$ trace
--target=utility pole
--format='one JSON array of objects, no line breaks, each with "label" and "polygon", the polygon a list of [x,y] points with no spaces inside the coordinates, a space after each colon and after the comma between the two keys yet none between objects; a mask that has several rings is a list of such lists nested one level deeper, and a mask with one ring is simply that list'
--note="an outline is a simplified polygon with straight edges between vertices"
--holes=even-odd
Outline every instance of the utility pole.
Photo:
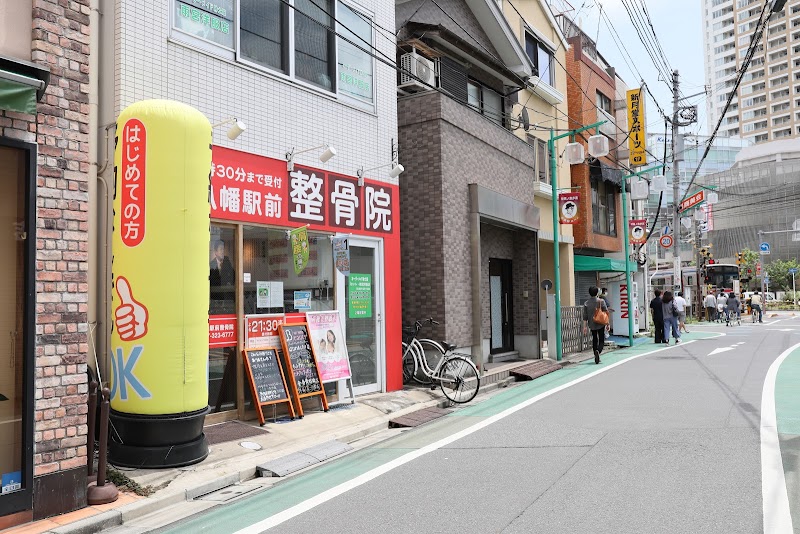
[{"label": "utility pole", "polygon": [[680,183],[679,166],[679,161],[683,158],[678,153],[679,119],[680,106],[679,95],[679,76],[677,68],[673,73],[672,79],[673,97],[672,136],[671,149],[672,147],[673,205],[673,211],[672,224],[674,255],[675,259],[673,260],[674,282],[673,286],[674,291],[678,291],[682,284],[681,262],[680,255],[681,249],[680,242],[680,221],[679,210],[680,194],[679,187]]},{"label": "utility pole", "polygon": [[702,232],[699,224],[697,224],[696,229],[695,245],[696,249],[695,253],[696,279],[695,314],[699,322],[702,319],[703,303],[703,297],[701,289],[701,283],[700,279],[703,266],[703,258],[701,254],[702,244]]}]

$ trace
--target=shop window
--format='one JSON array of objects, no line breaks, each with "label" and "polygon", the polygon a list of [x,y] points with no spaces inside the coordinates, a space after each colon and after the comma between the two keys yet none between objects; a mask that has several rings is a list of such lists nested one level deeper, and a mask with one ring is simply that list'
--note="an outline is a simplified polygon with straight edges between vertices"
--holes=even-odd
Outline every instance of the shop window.
[{"label": "shop window", "polygon": [[287,51],[288,47],[287,31],[288,21],[288,6],[279,0],[241,0],[240,5],[241,26],[240,33],[240,52],[242,57],[259,65],[284,72],[288,71]]},{"label": "shop window", "polygon": [[616,188],[609,183],[603,180],[591,180],[591,187],[592,213],[592,228],[595,233],[603,234],[613,236],[617,236],[616,225]]},{"label": "shop window", "polygon": [[295,0],[294,30],[295,50],[295,76],[300,79],[329,91],[334,91],[334,64],[335,34],[327,29],[332,27],[332,19],[327,13],[333,13],[333,2],[329,0]]},{"label": "shop window", "polygon": [[[243,237],[243,273],[244,298],[243,305],[245,314],[285,313],[332,310],[336,308],[334,289],[335,274],[333,270],[332,249],[327,234],[309,233],[309,261],[301,273],[295,274],[285,230],[269,229],[263,227],[245,226]],[[259,287],[261,294],[259,299]]]},{"label": "shop window", "polygon": [[209,405],[212,412],[216,412],[236,409],[237,388],[236,383],[236,357],[237,351],[235,330],[238,326],[235,318],[236,310],[236,283],[237,277],[235,251],[235,229],[212,225],[209,252],[209,281],[210,293],[209,310],[210,324],[213,328],[210,334],[208,377],[209,381]]},{"label": "shop window", "polygon": [[[337,17],[341,24],[340,33],[343,38],[338,41],[338,85],[340,94],[356,98],[371,104],[373,100],[373,58],[361,49],[369,49],[368,43],[372,44],[372,26],[366,16],[344,4],[340,3]],[[352,41],[357,47],[346,40]]]}]

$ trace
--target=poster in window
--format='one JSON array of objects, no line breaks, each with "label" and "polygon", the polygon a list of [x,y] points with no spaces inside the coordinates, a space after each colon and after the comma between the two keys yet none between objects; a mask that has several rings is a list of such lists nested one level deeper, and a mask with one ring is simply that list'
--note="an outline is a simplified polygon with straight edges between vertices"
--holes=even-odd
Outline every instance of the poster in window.
[{"label": "poster in window", "polygon": [[323,383],[350,378],[351,374],[348,354],[342,327],[341,313],[337,311],[326,311],[322,312],[306,312],[306,317],[312,342],[316,350],[321,379]]},{"label": "poster in window", "polygon": [[234,9],[233,0],[175,0],[174,5],[174,15],[173,19],[175,29],[179,30],[192,36],[215,43],[229,49],[234,49],[234,25],[233,21]]},{"label": "poster in window", "polygon": [[575,224],[580,221],[579,212],[580,192],[566,192],[558,194],[559,208],[559,220],[560,224]]}]

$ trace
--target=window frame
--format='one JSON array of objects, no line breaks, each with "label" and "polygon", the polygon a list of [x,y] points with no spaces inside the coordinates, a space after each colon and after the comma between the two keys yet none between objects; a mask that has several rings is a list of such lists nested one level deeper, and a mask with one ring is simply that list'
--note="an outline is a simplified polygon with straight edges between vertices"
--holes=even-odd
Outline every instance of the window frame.
[{"label": "window frame", "polygon": [[[555,78],[553,66],[555,52],[533,33],[526,28],[524,38],[524,46],[526,54],[536,70],[536,75],[540,81],[546,83],[551,87],[555,88]],[[539,67],[540,51],[543,51],[547,54],[549,62],[547,69],[548,77],[544,78]],[[528,49],[528,42],[530,38],[536,50],[535,58],[530,56]]]},{"label": "window frame", "polygon": [[[497,125],[505,128],[506,122],[504,108],[505,110],[505,96],[499,92],[492,89],[474,78],[469,77],[467,80],[467,106],[471,109]],[[490,114],[487,114],[485,103],[484,92],[487,90],[495,94],[500,98],[500,115],[496,121]],[[479,102],[477,107],[469,102],[469,91],[471,86],[475,87],[479,90],[478,97]]]},{"label": "window frame", "polygon": [[[344,42],[339,34],[345,29],[338,23],[340,5],[344,4],[349,9],[365,18],[370,26],[370,46],[376,46],[375,14],[366,10],[361,6],[346,0],[331,0],[333,8],[333,25],[336,33],[327,32],[333,45],[329,53],[331,68],[331,90],[296,76],[296,46],[295,15],[296,9],[281,2],[282,17],[281,24],[286,33],[285,41],[282,47],[282,55],[286,67],[285,71],[260,64],[244,56],[242,51],[241,0],[233,0],[233,22],[231,28],[233,34],[233,48],[193,35],[177,27],[175,15],[178,3],[191,4],[183,0],[169,0],[169,38],[173,44],[193,47],[219,58],[227,60],[274,78],[288,82],[317,93],[331,97],[343,103],[374,113],[377,106],[377,64],[374,56],[370,54],[370,63],[372,75],[372,101],[340,92],[339,71],[339,45]],[[293,7],[295,0],[288,0]]]},{"label": "window frame", "polygon": [[[598,89],[596,92],[596,106],[606,112],[607,114],[612,115],[612,100],[607,96],[600,91]],[[608,109],[603,105],[608,104]]]},{"label": "window frame", "polygon": [[617,237],[617,222],[616,197],[617,193],[616,188],[601,178],[594,178],[590,180],[592,211],[592,231],[596,234],[612,237]]}]

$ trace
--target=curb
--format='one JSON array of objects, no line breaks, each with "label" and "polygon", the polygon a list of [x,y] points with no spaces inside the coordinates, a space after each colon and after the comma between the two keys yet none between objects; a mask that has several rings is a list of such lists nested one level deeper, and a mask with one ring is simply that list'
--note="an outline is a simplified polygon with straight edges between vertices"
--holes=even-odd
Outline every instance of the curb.
[{"label": "curb", "polygon": [[[244,469],[236,473],[221,476],[189,489],[164,495],[154,499],[145,498],[113,510],[100,513],[48,531],[47,534],[92,534],[107,528],[123,525],[128,522],[177,504],[189,501],[201,496],[229,486],[256,478],[256,464],[251,468]],[[331,438],[350,443],[387,429],[389,420],[397,416],[395,413],[382,415],[379,421],[369,427],[336,437],[335,433]],[[481,393],[502,389],[517,381],[510,376],[481,387]],[[428,401],[414,405],[415,410],[434,407],[445,408],[451,405],[449,400],[442,398]]]}]

